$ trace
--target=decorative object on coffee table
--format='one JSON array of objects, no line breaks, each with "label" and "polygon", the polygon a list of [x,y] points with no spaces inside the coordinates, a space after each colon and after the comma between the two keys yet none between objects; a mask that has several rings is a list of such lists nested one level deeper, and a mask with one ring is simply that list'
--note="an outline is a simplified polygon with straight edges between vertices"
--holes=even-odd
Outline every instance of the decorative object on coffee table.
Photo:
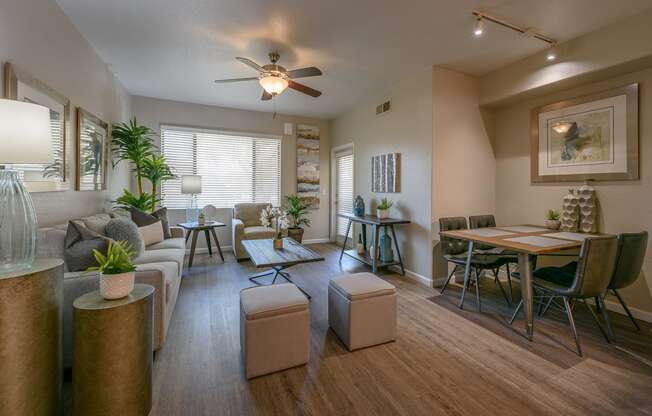
[{"label": "decorative object on coffee table", "polygon": [[379,219],[385,219],[389,218],[389,211],[393,203],[386,198],[385,196],[384,198],[382,198],[380,203],[377,207],[377,215]]},{"label": "decorative object on coffee table", "polygon": [[304,232],[304,226],[308,228],[311,224],[311,220],[307,216],[309,205],[305,203],[305,201],[296,195],[288,195],[286,198],[286,204],[285,209],[288,225],[287,227],[288,237],[292,238],[301,244]]},{"label": "decorative object on coffee table", "polygon": [[395,193],[400,192],[400,153],[391,153],[371,157],[371,171],[372,187],[371,191],[375,193]]},{"label": "decorative object on coffee table", "polygon": [[578,199],[580,219],[579,227],[579,231],[589,233],[598,232],[598,219],[597,214],[598,206],[595,188],[590,185],[588,181],[584,181],[586,182],[575,191]]},{"label": "decorative object on coffee table", "polygon": [[[256,279],[273,274],[272,284],[274,284],[279,276],[290,282],[295,283],[290,278],[290,274],[283,270],[298,264],[323,261],[324,257],[306,247],[290,238],[285,238],[283,250],[277,250],[273,248],[271,239],[251,240],[243,240],[242,244],[249,255],[252,262],[257,268],[269,268],[269,270],[254,274],[249,276],[249,280],[259,285],[261,285]],[[299,288],[309,299],[311,297],[303,290]]]},{"label": "decorative object on coffee table", "polygon": [[561,215],[559,211],[553,209],[549,209],[546,214],[546,218],[544,221],[544,225],[549,229],[553,230],[557,230],[559,229],[561,224],[560,219]]},{"label": "decorative object on coffee table", "polygon": [[76,299],[73,304],[74,339],[73,374],[73,414],[88,416],[113,415],[148,415],[152,405],[153,329],[154,288],[149,285],[137,284],[129,296],[118,300],[106,301],[98,291],[90,292]]},{"label": "decorative object on coffee table", "polygon": [[123,241],[114,242],[110,241],[106,253],[102,253],[98,250],[94,248],[93,253],[98,266],[89,268],[89,272],[94,270],[100,272],[100,293],[103,298],[107,300],[113,300],[122,298],[128,296],[134,288],[135,267],[131,261],[131,258],[134,254],[129,244]]},{"label": "decorative object on coffee table", "polygon": [[579,223],[579,201],[577,197],[573,188],[569,188],[569,192],[563,199],[563,205],[561,217],[561,231],[567,231],[574,232],[578,231]]},{"label": "decorative object on coffee table", "polygon": [[364,216],[365,212],[365,204],[363,198],[359,195],[357,195],[354,200],[353,207],[353,214],[357,216]]},{"label": "decorative object on coffee table", "polygon": [[190,223],[198,221],[199,210],[197,207],[197,194],[200,194],[202,191],[201,175],[183,175],[181,178],[182,181],[181,186],[181,194],[191,194],[190,207],[186,211],[186,222]]},{"label": "decorative object on coffee table", "polygon": [[0,375],[0,413],[4,415],[32,415],[37,416],[58,415],[63,413],[61,397],[62,379],[62,364],[61,357],[63,286],[63,261],[59,259],[37,259],[30,268],[0,275],[0,356],[2,360]]},{"label": "decorative object on coffee table", "polygon": [[186,230],[186,244],[192,233],[192,238],[191,249],[188,264],[188,268],[192,267],[195,253],[198,234],[203,231],[205,236],[209,255],[212,256],[212,244],[210,238],[211,234],[215,242],[222,261],[224,261],[224,258],[215,228],[224,227],[227,225],[218,221],[205,221],[204,225],[197,222],[179,223],[178,225]]},{"label": "decorative object on coffee table", "polygon": [[275,229],[275,235],[272,241],[273,241],[273,248],[279,250],[283,248],[283,240],[282,229],[287,228],[288,224],[287,216],[285,212],[279,208],[273,207],[270,205],[262,210],[260,218],[262,226]]},{"label": "decorative object on coffee table", "polygon": [[18,171],[10,169],[12,164],[47,163],[53,161],[50,126],[50,113],[48,108],[38,105],[14,100],[0,99],[0,165],[9,164],[8,168],[0,169],[0,274],[29,268],[34,261],[36,246],[37,219],[31,196],[20,178]]}]

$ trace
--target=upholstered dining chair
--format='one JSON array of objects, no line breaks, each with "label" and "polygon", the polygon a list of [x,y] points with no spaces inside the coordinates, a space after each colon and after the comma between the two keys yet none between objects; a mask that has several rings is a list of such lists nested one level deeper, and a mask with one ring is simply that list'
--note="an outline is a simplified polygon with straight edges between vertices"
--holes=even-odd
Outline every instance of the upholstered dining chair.
[{"label": "upholstered dining chair", "polygon": [[[465,268],[467,260],[468,243],[462,240],[445,237],[441,237],[441,251],[444,258],[455,266],[442,287],[441,294],[445,291],[452,277],[460,267]],[[504,264],[504,260],[499,256],[488,254],[473,254],[471,258],[472,275],[474,275],[476,295],[478,311],[481,310],[479,279],[480,272],[483,270],[495,270],[500,268]],[[448,231],[468,229],[466,217],[444,217],[439,219],[440,231]],[[464,282],[459,307],[463,308],[466,290],[469,286],[471,279],[471,275]],[[503,293],[508,304],[511,303],[504,292]]]},{"label": "upholstered dining chair", "polygon": [[216,207],[210,204],[204,206],[202,210],[205,216],[206,221],[216,221],[218,216],[218,211]]},{"label": "upholstered dining chair", "polygon": [[[586,303],[586,299],[596,298],[599,303],[604,319],[608,323],[606,309],[602,298],[608,287],[614,273],[618,242],[616,236],[588,238],[583,242],[577,262],[573,262],[561,267],[544,267],[534,271],[534,289],[545,298],[561,298],[576,345],[578,355],[583,356],[570,304],[574,300],[580,300],[585,304],[606,340],[610,343],[610,337],[600,323],[593,309]],[[521,299],[510,320],[511,325],[524,303]]]}]

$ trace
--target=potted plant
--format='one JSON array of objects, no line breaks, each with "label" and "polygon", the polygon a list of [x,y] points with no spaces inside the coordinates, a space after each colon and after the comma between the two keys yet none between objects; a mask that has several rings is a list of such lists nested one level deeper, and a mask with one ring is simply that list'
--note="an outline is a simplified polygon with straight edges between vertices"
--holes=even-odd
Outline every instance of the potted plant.
[{"label": "potted plant", "polygon": [[151,197],[155,209],[158,200],[157,197],[158,186],[164,181],[174,179],[176,178],[166,161],[165,156],[158,154],[153,154],[142,161],[141,172],[143,177],[150,181],[152,190]]},{"label": "potted plant", "polygon": [[135,267],[131,261],[131,258],[134,254],[129,244],[124,241],[120,241],[114,242],[109,242],[106,254],[102,254],[99,250],[93,250],[94,257],[98,264],[98,267],[89,268],[89,270],[95,270],[100,272],[100,293],[103,298],[109,300],[118,299],[128,296],[134,288]]},{"label": "potted plant", "polygon": [[200,225],[204,225],[206,221],[205,213],[201,210],[198,216],[198,224]]},{"label": "potted plant", "polygon": [[559,229],[561,224],[560,219],[560,212],[556,210],[552,209],[549,209],[546,214],[546,218],[544,222],[545,226],[550,229],[555,230]]},{"label": "potted plant", "polygon": [[377,217],[380,219],[384,219],[389,218],[389,210],[393,204],[394,203],[390,201],[385,197],[383,198],[382,198],[380,203],[377,207]]},{"label": "potted plant", "polygon": [[303,226],[310,226],[311,220],[306,216],[309,208],[309,204],[305,203],[302,199],[295,194],[286,196],[286,205],[285,210],[288,222],[288,236],[301,244],[304,232]]},{"label": "potted plant", "polygon": [[282,229],[287,227],[287,217],[285,212],[279,208],[270,205],[262,210],[260,219],[261,223],[264,227],[275,227],[275,234],[273,240],[274,249],[283,249],[283,240]]}]

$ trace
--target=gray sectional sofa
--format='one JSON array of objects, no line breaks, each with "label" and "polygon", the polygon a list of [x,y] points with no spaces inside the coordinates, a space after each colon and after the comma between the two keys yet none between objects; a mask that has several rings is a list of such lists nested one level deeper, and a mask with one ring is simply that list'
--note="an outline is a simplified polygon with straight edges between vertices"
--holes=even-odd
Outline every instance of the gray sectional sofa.
[{"label": "gray sectional sofa", "polygon": [[[160,349],[164,343],[168,327],[174,308],[179,290],[184,263],[185,249],[185,237],[183,229],[178,227],[170,227],[171,237],[161,242],[147,246],[144,252],[133,260],[137,268],[135,279],[136,283],[149,284],[155,288],[154,322],[154,351]],[[99,275],[95,272],[69,272],[64,264],[64,281],[63,332],[64,362],[65,368],[70,368],[72,361],[72,326],[73,300],[85,293],[99,289]],[[68,223],[48,228],[42,228],[38,230],[37,251],[37,257],[63,258],[65,236]],[[111,218],[109,214],[102,213],[76,220],[84,225],[88,223],[94,225],[107,221]]]}]

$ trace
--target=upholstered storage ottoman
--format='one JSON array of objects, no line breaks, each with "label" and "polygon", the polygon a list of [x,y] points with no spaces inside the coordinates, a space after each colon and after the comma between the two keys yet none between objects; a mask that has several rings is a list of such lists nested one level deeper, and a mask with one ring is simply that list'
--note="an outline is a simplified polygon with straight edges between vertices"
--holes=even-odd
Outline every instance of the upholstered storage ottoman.
[{"label": "upholstered storage ottoman", "polygon": [[328,290],[328,313],[330,326],[349,350],[353,350],[396,340],[397,324],[397,297],[395,287],[387,282],[370,273],[357,273],[333,278],[330,282]]},{"label": "upholstered storage ottoman", "polygon": [[245,374],[248,379],[308,363],[310,342],[310,322],[309,303],[307,298],[294,284],[286,283],[273,285],[255,287],[242,290],[240,294],[241,316],[240,323],[241,345],[245,369]]}]

